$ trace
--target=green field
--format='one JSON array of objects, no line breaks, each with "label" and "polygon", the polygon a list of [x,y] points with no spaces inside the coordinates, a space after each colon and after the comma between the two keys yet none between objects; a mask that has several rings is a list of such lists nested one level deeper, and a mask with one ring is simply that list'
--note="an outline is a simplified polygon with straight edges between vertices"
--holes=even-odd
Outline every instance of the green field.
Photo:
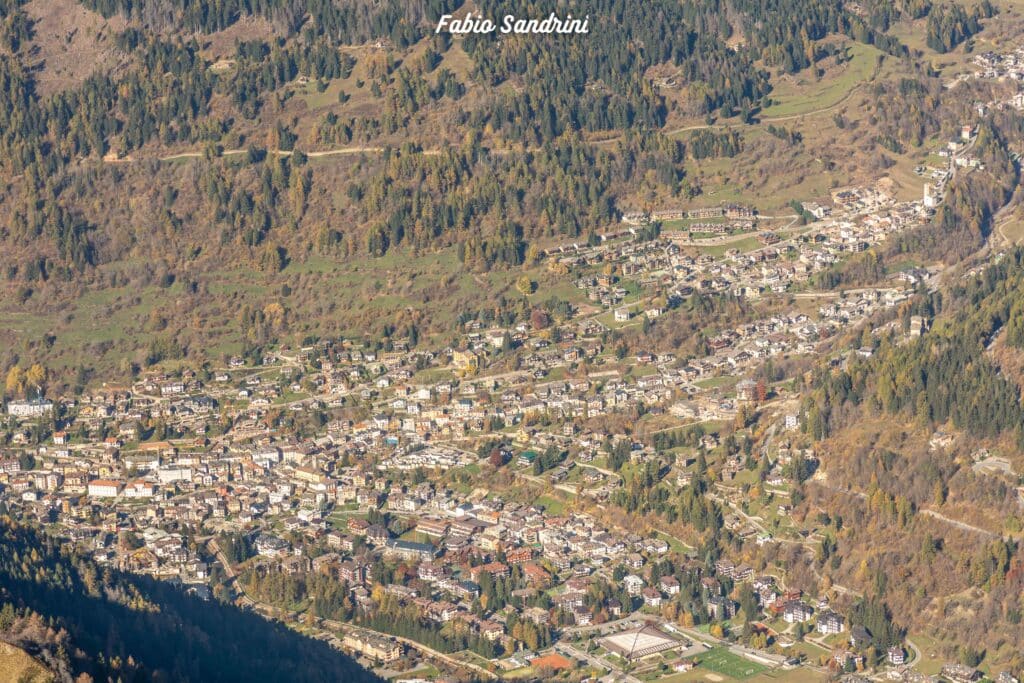
[{"label": "green field", "polygon": [[714,672],[739,680],[746,679],[759,674],[767,670],[765,666],[735,654],[723,647],[717,647],[710,650],[698,658],[699,666]]},{"label": "green field", "polygon": [[406,532],[400,536],[401,540],[409,541],[418,543],[433,544],[436,539],[427,534],[415,530],[415,528]]},{"label": "green field", "polygon": [[841,102],[857,87],[871,78],[875,68],[880,51],[872,47],[857,43],[851,45],[848,49],[850,60],[836,69],[834,74],[828,74],[819,80],[815,80],[807,71],[799,73],[796,78],[779,82],[771,96],[773,104],[762,111],[762,118],[767,119],[803,115],[829,108]]},{"label": "green field", "polygon": [[412,377],[412,382],[416,384],[436,384],[440,382],[453,380],[455,376],[452,371],[446,368],[428,368],[418,372]]},{"label": "green field", "polygon": [[907,638],[914,643],[920,651],[921,655],[921,660],[912,662],[913,668],[926,675],[937,675],[943,666],[948,661],[940,643],[935,639],[928,636],[917,634],[912,634]]},{"label": "green field", "polygon": [[534,501],[534,505],[543,506],[549,515],[560,516],[566,507],[564,502],[550,495],[541,495]]},{"label": "green field", "polygon": [[799,667],[792,669],[770,669],[748,681],[750,683],[818,683],[827,679],[824,674],[806,667]]},{"label": "green field", "polygon": [[[174,339],[193,356],[216,360],[243,350],[245,334],[237,314],[244,309],[261,310],[271,303],[282,306],[287,321],[275,335],[283,343],[299,345],[304,338],[339,334],[357,338],[412,308],[430,316],[432,329],[456,329],[458,314],[511,289],[517,276],[527,274],[544,288],[558,279],[540,267],[514,272],[494,269],[486,273],[471,273],[462,268],[452,248],[418,256],[390,253],[384,257],[353,262],[313,255],[295,259],[280,273],[265,273],[251,269],[209,270],[196,277],[206,289],[203,297],[189,295],[180,281],[166,287],[128,284],[86,290],[65,305],[29,313],[17,301],[0,301],[0,346],[18,347],[23,340],[51,339],[40,358],[50,370],[88,365],[101,374],[115,375],[119,359],[135,357],[152,342]],[[111,279],[129,267],[124,262],[103,265],[97,269]],[[311,291],[345,292],[344,306],[329,297],[310,296]],[[194,360],[164,361],[163,370]],[[443,283],[445,297],[434,296],[439,283]],[[281,294],[284,284],[290,286],[291,294]]]},{"label": "green field", "polygon": [[403,672],[393,676],[389,680],[396,681],[402,681],[410,679],[421,679],[432,680],[441,676],[441,671],[431,664],[422,665],[410,671]]},{"label": "green field", "polygon": [[698,246],[701,253],[716,257],[721,257],[728,251],[736,248],[739,252],[744,253],[758,248],[764,246],[756,237],[751,236],[741,239],[713,245],[709,246]]},{"label": "green field", "polygon": [[739,382],[738,378],[733,376],[724,375],[695,381],[694,384],[699,387],[707,389],[726,388],[730,388]]},{"label": "green field", "polygon": [[[769,669],[751,678],[746,679],[746,683],[820,683],[826,680],[826,675],[805,667],[799,667],[792,669]],[[705,669],[698,667],[688,672],[675,674],[670,676],[657,679],[661,683],[730,683],[733,678],[716,673],[710,673]]]},{"label": "green field", "polygon": [[680,555],[686,554],[687,550],[692,550],[692,548],[674,537],[660,531],[656,531],[655,535],[668,543],[671,551]]}]

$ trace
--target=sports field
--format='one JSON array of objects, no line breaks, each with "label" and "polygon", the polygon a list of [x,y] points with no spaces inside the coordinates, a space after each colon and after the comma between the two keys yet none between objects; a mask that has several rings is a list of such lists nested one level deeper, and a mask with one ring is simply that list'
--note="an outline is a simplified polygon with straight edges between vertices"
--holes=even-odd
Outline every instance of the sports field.
[{"label": "sports field", "polygon": [[739,680],[746,679],[765,671],[767,667],[735,654],[723,647],[716,647],[697,658],[699,666],[711,671]]}]

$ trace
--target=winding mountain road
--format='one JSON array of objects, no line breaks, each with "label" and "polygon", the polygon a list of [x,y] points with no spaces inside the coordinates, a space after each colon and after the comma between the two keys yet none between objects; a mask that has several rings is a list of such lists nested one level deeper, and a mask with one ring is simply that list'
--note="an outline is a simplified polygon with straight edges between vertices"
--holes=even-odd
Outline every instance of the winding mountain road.
[{"label": "winding mountain road", "polygon": [[[735,122],[703,124],[696,124],[660,131],[667,136],[673,136],[683,133],[697,130],[734,128],[749,125],[774,124],[815,116],[833,111],[843,105],[861,88],[874,80],[878,72],[878,66],[868,80],[858,84],[845,93],[841,99],[829,105],[801,113],[757,118],[750,124]],[[377,146],[350,146],[317,151],[304,152],[308,158],[318,158],[364,154],[381,154],[388,148]],[[175,153],[154,158],[160,161],[170,161],[203,158],[207,152],[194,150]],[[150,159],[154,157],[135,157],[128,155],[120,158],[102,158],[103,163],[121,164]],[[592,141],[591,145],[600,146],[622,141],[622,136],[614,136],[606,139]],[[247,153],[247,149],[230,149],[221,151],[218,156],[237,156]],[[521,150],[499,149],[489,149],[490,154],[502,155],[518,151],[530,152],[536,150],[529,148]],[[294,151],[277,149],[265,152],[283,157],[290,157]],[[444,148],[420,150],[421,154],[429,156],[440,155]]]}]

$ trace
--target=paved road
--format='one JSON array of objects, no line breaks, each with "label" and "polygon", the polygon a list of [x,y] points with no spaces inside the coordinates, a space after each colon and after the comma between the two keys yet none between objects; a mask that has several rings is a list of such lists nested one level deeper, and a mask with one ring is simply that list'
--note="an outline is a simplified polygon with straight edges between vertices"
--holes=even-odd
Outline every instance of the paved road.
[{"label": "paved road", "polygon": [[999,538],[998,534],[970,524],[954,519],[948,517],[936,511],[929,509],[919,509],[918,512],[949,524],[966,531],[971,532],[991,538]]},{"label": "paved road", "polygon": [[560,643],[555,646],[555,650],[570,657],[585,661],[589,664],[601,670],[607,670],[611,669],[619,680],[627,681],[627,683],[642,683],[639,679],[618,669],[614,669],[607,663],[597,658],[566,643]]},{"label": "paved road", "polygon": [[1001,208],[993,218],[993,222],[996,226],[990,235],[990,240],[993,235],[998,237],[1008,246],[1013,246],[1017,243],[1007,237],[1004,231],[1005,226],[1016,220],[1015,211],[1018,207],[1018,203],[1013,200],[1017,197],[1016,192],[1008,204]]},{"label": "paved road", "polygon": [[[403,637],[386,634],[350,624],[325,619],[321,622],[335,631],[354,630],[390,637],[434,659],[445,662],[456,668],[470,669],[482,675],[487,679],[498,679],[496,675],[484,668],[470,662],[466,662],[435,650],[415,641]],[[282,613],[279,609],[271,605],[260,603],[248,597],[235,581],[235,587],[237,596],[236,603],[242,606],[251,608],[262,614],[276,615]],[[231,580],[235,580],[236,574],[214,538],[209,544]],[[318,635],[334,637],[334,633],[321,629],[317,629]]]},{"label": "paved road", "polygon": [[[934,510],[926,508],[918,508],[917,513],[922,514],[946,523],[959,529],[984,536],[988,538],[999,538],[1000,535],[991,531],[954,519]],[[866,493],[861,491],[849,490],[843,490],[838,487],[829,484],[825,478],[821,477],[817,474],[807,481],[829,489],[838,493],[849,495],[854,495],[862,499],[867,497]]]},{"label": "paved road", "polygon": [[[372,630],[326,619],[321,621],[336,631],[342,631],[349,629],[377,634],[394,638],[398,641],[431,657],[459,668],[468,668],[482,674],[489,679],[498,678],[493,673],[484,668],[469,662],[464,662],[409,639],[388,634],[381,634]],[[270,605],[260,603],[248,597],[236,582],[235,587],[237,595],[236,603],[264,614],[279,614],[280,610]],[[224,568],[229,579],[233,581],[238,576],[218,545],[216,539],[211,539],[209,545]],[[320,630],[320,634],[335,636],[332,632]]]},{"label": "paved road", "polygon": [[351,630],[385,636],[396,640],[437,660],[445,662],[454,667],[464,669],[470,669],[482,675],[487,679],[492,680],[498,679],[497,675],[478,665],[458,659],[452,656],[435,650],[415,641],[403,637],[382,633],[354,625],[325,619],[322,623],[337,631]]},{"label": "paved road", "polygon": [[646,623],[648,620],[636,613],[634,613],[614,621],[609,621],[602,624],[592,624],[584,626],[580,626],[566,627],[562,629],[563,634],[569,635],[578,634],[586,634],[598,631],[603,632],[615,630],[620,630],[619,626],[626,626],[633,624]]},{"label": "paved road", "polygon": [[[752,124],[744,124],[734,121],[725,123],[697,124],[664,131],[663,134],[670,136],[690,131],[724,128],[739,128],[747,125],[755,125],[777,123],[800,119],[833,111],[842,105],[866,83],[859,83],[847,92],[840,100],[830,105],[802,113],[780,116],[758,118]],[[306,152],[307,157],[316,158],[362,154],[379,154],[385,151],[385,147],[373,146],[350,146],[317,151]],[[186,151],[158,157],[159,161],[169,161],[205,157],[205,151]],[[488,150],[490,154],[501,155],[510,153],[535,151],[533,147],[520,150],[493,148]],[[128,163],[145,159],[133,157],[129,155],[118,159],[103,159],[103,163]],[[221,151],[220,156],[235,156],[246,154],[248,150],[242,149],[230,149]],[[621,141],[621,135],[602,140],[592,141],[592,145],[606,145]],[[272,154],[283,157],[292,156],[293,150],[266,150],[266,154]],[[422,155],[440,155],[445,148],[421,150]],[[873,81],[878,72],[877,68],[867,83]]]},{"label": "paved road", "polygon": [[228,578],[233,580],[236,576],[236,572],[219,546],[215,538],[213,538],[209,541],[209,545],[213,550],[214,554],[223,567]]},{"label": "paved road", "polygon": [[[314,158],[365,153],[381,153],[385,149],[381,147],[346,147],[328,150],[309,152],[305,153],[307,157]],[[192,158],[201,158],[206,153],[198,151],[188,151],[159,157],[159,161],[169,161]],[[220,152],[220,156],[235,156],[247,153],[246,149],[231,149]],[[294,151],[284,150],[267,150],[266,153],[282,157],[290,157]],[[125,158],[116,160],[118,162],[134,161],[130,156]],[[435,150],[423,152],[426,154],[439,152]]]},{"label": "paved road", "polygon": [[908,638],[904,640],[905,642],[912,653],[912,657],[908,664],[915,665],[919,664],[922,659],[922,654],[919,648]]}]

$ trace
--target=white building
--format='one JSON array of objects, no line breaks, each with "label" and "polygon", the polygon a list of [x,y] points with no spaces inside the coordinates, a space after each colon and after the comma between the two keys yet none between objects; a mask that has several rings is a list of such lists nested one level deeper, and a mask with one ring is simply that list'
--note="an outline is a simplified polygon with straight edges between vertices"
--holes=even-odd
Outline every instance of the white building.
[{"label": "white building", "polygon": [[88,483],[87,490],[89,497],[117,497],[121,489],[121,485],[118,481],[97,479]]},{"label": "white building", "polygon": [[815,218],[820,220],[830,215],[831,213],[831,209],[816,202],[805,202],[800,206]]},{"label": "white building", "polygon": [[166,384],[160,387],[161,395],[165,396],[172,395],[178,395],[184,393],[185,389],[184,383],[179,381],[175,381]]},{"label": "white building", "polygon": [[924,188],[923,203],[926,208],[936,208],[938,201],[937,197],[934,193],[932,185],[929,183],[925,183]]},{"label": "white building", "polygon": [[22,400],[10,401],[7,406],[7,414],[11,416],[22,418],[39,417],[50,414],[53,410],[53,403],[45,399],[33,399],[29,400]]},{"label": "white building", "polygon": [[833,611],[829,610],[821,613],[817,621],[816,630],[820,633],[827,635],[841,633],[844,628],[844,617]]},{"label": "white building", "polygon": [[145,481],[137,480],[128,483],[123,493],[124,497],[129,498],[149,498],[156,494],[156,488],[155,484]]},{"label": "white building", "polygon": [[187,467],[167,467],[157,470],[158,481],[162,484],[172,483],[178,481],[191,481],[192,477],[192,469]]}]

